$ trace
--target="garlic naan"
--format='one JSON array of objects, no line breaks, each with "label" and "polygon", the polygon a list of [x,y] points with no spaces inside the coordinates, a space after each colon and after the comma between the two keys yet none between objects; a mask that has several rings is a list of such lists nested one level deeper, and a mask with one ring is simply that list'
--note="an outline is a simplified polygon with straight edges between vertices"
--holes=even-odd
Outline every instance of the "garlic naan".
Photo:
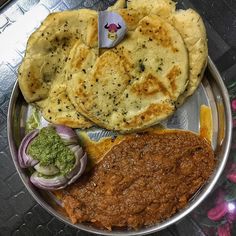
[{"label": "garlic naan", "polygon": [[207,62],[207,44],[205,27],[201,18],[193,9],[176,11],[174,2],[170,0],[134,0],[128,1],[126,10],[124,0],[118,0],[116,4],[107,10],[118,12],[126,23],[128,32],[126,37],[117,47],[110,49],[98,49],[97,39],[98,35],[97,22],[98,15],[96,11],[84,9],[50,14],[38,29],[31,35],[27,45],[26,55],[19,69],[19,82],[20,88],[26,101],[38,105],[45,119],[56,124],[63,124],[75,128],[86,128],[93,125],[93,122],[108,129],[127,131],[140,130],[157,123],[171,115],[177,106],[181,105],[187,97],[193,94],[201,81]]},{"label": "garlic naan", "polygon": [[54,124],[56,124],[65,125],[74,128],[79,128],[77,127],[86,128],[90,127],[94,124],[87,119],[78,112],[77,112],[75,108],[68,97],[66,89],[68,85],[64,82],[59,83],[57,80],[55,84],[55,81],[52,86],[47,99],[35,103],[39,106],[43,116],[46,120]]},{"label": "garlic naan", "polygon": [[[133,11],[137,11],[141,14],[155,14],[160,16],[174,26],[178,31],[182,37],[187,48],[189,56],[189,82],[185,92],[180,96],[176,104],[178,106],[182,105],[186,98],[194,93],[200,83],[204,73],[207,63],[208,49],[207,44],[207,40],[205,27],[201,17],[197,12],[192,9],[175,11],[175,3],[170,0],[155,0],[151,1],[147,0],[131,0],[127,5],[128,9]],[[134,14],[130,13],[134,19],[135,16]],[[131,16],[128,17],[131,18]],[[138,17],[135,18],[138,19]],[[134,22],[134,20],[131,21]]]},{"label": "garlic naan", "polygon": [[[175,103],[181,93],[185,90],[188,79],[188,56],[186,48],[182,38],[176,29],[158,16],[153,15],[142,18],[134,32],[128,32],[126,38],[119,45],[112,49],[107,50],[97,58],[96,53],[90,51],[83,58],[76,56],[82,54],[76,52],[81,47],[74,47],[71,52],[70,68],[68,68],[72,76],[72,79],[68,78],[68,93],[69,97],[78,111],[97,124],[108,129],[124,131],[132,131],[142,129],[157,123],[172,114],[175,109]],[[91,67],[85,65],[82,70],[78,70],[75,65],[80,64],[87,60],[87,55],[95,66]]]},{"label": "garlic naan", "polygon": [[[41,25],[30,37],[27,44],[27,48],[25,57],[19,69],[19,74],[18,79],[20,88],[26,101],[33,103],[37,102],[37,104],[40,108],[45,119],[52,122],[67,124],[68,126],[85,128],[92,124],[77,112],[75,111],[73,106],[67,96],[66,97],[65,72],[64,67],[70,59],[69,54],[71,49],[75,43],[80,42],[89,46],[90,47],[97,47],[97,11],[82,9],[81,10],[67,11],[50,14]],[[47,113],[52,110],[58,95],[62,101],[62,104],[67,104],[68,109],[63,112],[56,113],[56,106],[53,113],[49,114]],[[55,88],[59,85],[56,83],[64,83],[64,86],[58,86],[59,90],[55,92]]]},{"label": "garlic naan", "polygon": [[186,98],[193,94],[202,80],[207,63],[208,59],[208,52],[207,39],[205,27],[201,17],[197,12],[192,9],[186,10],[180,10],[176,12],[172,16],[171,20],[171,24],[178,30],[182,37],[188,50],[189,58],[189,82],[187,87],[185,91],[179,98],[177,102],[177,106],[182,105]]},{"label": "garlic naan", "polygon": [[137,10],[143,12],[147,15],[154,14],[159,16],[163,18],[168,18],[172,15],[171,14],[175,12],[175,5],[176,3],[170,0],[151,0],[153,1],[147,0],[131,0],[127,2],[127,8],[130,10]]}]

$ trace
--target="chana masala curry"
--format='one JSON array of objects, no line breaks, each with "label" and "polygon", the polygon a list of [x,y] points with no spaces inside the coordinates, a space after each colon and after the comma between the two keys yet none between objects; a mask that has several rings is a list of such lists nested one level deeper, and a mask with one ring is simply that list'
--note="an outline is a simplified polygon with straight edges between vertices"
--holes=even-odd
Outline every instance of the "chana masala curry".
[{"label": "chana masala curry", "polygon": [[153,225],[166,219],[174,214],[185,206],[194,194],[208,179],[214,169],[216,162],[214,153],[209,142],[201,136],[188,131],[166,130],[155,132],[149,132],[138,134],[128,135],[112,147],[104,156],[102,160],[89,171],[82,176],[77,182],[63,190],[56,193],[61,198],[64,207],[72,222],[75,223],[84,222],[91,223],[100,228],[105,228],[111,231],[114,227],[138,228]]}]

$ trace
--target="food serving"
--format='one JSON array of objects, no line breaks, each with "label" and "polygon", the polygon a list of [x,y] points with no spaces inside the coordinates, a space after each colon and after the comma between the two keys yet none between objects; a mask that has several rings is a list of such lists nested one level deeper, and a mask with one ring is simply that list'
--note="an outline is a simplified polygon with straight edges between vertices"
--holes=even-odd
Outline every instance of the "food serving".
[{"label": "food serving", "polygon": [[[176,10],[175,3],[169,0],[142,1],[138,0],[129,1],[125,8],[125,1],[120,0],[105,12],[118,14],[126,24],[126,35],[117,45],[110,48],[99,48],[99,12],[92,10],[84,9],[54,13],[50,14],[36,31],[30,36],[24,59],[19,69],[19,87],[27,103],[36,108],[38,116],[48,121],[43,126],[31,117],[28,121],[34,123],[22,141],[18,151],[18,160],[21,167],[28,170],[32,184],[41,189],[52,191],[56,198],[60,199],[63,207],[73,223],[87,223],[103,229],[126,228],[137,229],[164,221],[185,207],[191,198],[207,181],[213,172],[216,165],[216,159],[211,144],[212,129],[211,112],[206,108],[209,118],[209,131],[205,125],[201,135],[189,131],[157,129],[155,125],[170,117],[197,89],[203,76],[207,61],[207,42],[205,28],[201,17],[193,10]],[[102,129],[106,132],[115,131],[110,138],[87,142],[78,134],[93,129]],[[108,40],[116,40],[123,24],[116,22],[104,24]]]},{"label": "food serving", "polygon": [[[139,23],[134,31],[127,33],[126,39],[114,48],[106,51],[96,59],[96,53],[81,46],[76,45],[72,50],[71,61],[68,63],[72,78],[68,80],[69,98],[78,110],[85,116],[91,120],[96,124],[110,130],[114,130],[131,131],[143,129],[157,123],[167,117],[175,111],[175,103],[179,96],[184,92],[188,79],[188,54],[183,39],[175,28],[157,16],[145,16]],[[84,71],[80,71],[75,65],[80,65],[81,61],[81,51],[88,51],[82,58],[87,61],[92,61],[93,68],[83,65]],[[94,60],[89,59],[87,58],[94,58]]]},{"label": "food serving", "polygon": [[22,141],[18,151],[18,157],[19,163],[22,168],[34,167],[34,171],[29,180],[36,186],[42,189],[53,190],[63,188],[77,180],[81,176],[85,169],[87,161],[87,156],[80,145],[78,143],[78,139],[74,131],[70,128],[63,126],[48,126],[39,130],[35,130],[27,134]]},{"label": "food serving", "polygon": [[[73,128],[86,128],[96,124],[107,129],[126,132],[140,130],[153,125],[172,115],[177,106],[181,105],[189,95],[193,94],[202,79],[207,59],[207,44],[205,28],[202,19],[193,9],[175,11],[175,4],[168,0],[156,0],[150,5],[149,1],[141,1],[132,0],[126,8],[118,9],[114,7],[109,10],[121,15],[127,26],[127,34],[120,44],[112,48],[98,49],[98,15],[96,11],[83,9],[74,11],[54,13],[49,15],[38,29],[33,33],[29,39],[25,57],[19,69],[19,85],[26,101],[39,107],[45,119],[52,123],[66,125]],[[117,26],[113,24],[117,31]]]},{"label": "food serving", "polygon": [[115,227],[138,228],[145,226],[149,226],[166,219],[171,216],[186,205],[188,201],[209,177],[215,166],[215,159],[213,151],[209,143],[204,139],[193,133],[185,131],[163,131],[163,132],[152,134],[143,134],[136,136],[130,137],[112,148],[92,171],[82,176],[82,178],[73,185],[70,186],[60,193],[63,204],[73,223],[82,222],[89,222],[97,226],[111,230]]}]

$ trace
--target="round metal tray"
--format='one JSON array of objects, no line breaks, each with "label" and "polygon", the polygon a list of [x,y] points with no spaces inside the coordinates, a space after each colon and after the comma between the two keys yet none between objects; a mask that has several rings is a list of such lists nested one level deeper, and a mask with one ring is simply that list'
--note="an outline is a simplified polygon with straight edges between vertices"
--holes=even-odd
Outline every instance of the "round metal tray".
[{"label": "round metal tray", "polygon": [[[25,133],[25,127],[27,118],[30,114],[31,110],[31,106],[27,104],[24,100],[17,83],[15,84],[10,101],[8,113],[8,140],[13,161],[20,177],[28,190],[37,202],[54,216],[66,223],[83,230],[104,235],[142,235],[155,232],[165,228],[178,221],[188,214],[202,202],[212,190],[223,170],[226,163],[230,148],[232,131],[231,112],[228,94],[220,75],[210,58],[208,59],[208,66],[203,81],[197,90],[175,113],[172,117],[162,122],[162,125],[169,129],[181,129],[199,132],[200,105],[204,104],[210,107],[212,111],[213,123],[213,130],[212,145],[217,158],[217,165],[215,170],[208,181],[191,199],[186,207],[170,218],[162,222],[150,227],[146,227],[138,230],[112,231],[101,230],[85,224],[79,224],[73,225],[68,217],[61,211],[56,203],[50,196],[47,191],[39,190],[30,183],[29,178],[25,170],[20,168],[17,159],[17,153],[18,147]],[[86,131],[91,139],[98,140],[105,136],[110,136],[115,134],[111,132],[98,127],[94,127]]]}]

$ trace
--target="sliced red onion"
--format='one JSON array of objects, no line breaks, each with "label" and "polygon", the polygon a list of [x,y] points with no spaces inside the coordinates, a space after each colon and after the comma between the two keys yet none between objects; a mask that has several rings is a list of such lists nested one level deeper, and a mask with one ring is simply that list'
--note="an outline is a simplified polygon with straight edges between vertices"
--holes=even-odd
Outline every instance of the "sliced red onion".
[{"label": "sliced red onion", "polygon": [[[58,176],[54,178],[44,178],[39,176],[37,172],[36,172],[32,175],[30,179],[33,184],[39,188],[43,189],[52,190],[60,189],[64,188],[68,185],[73,183],[74,182],[82,175],[85,170],[87,163],[87,154],[83,152],[83,148],[78,145],[71,145],[69,146],[68,146],[74,154],[76,159],[74,166],[70,172],[65,176]],[[48,170],[47,167],[41,167],[41,170],[37,167],[41,165],[39,164],[34,168],[43,174],[48,175],[51,174],[51,169]],[[48,173],[47,171],[49,171],[49,174]]]},{"label": "sliced red onion", "polygon": [[74,130],[68,127],[61,125],[56,125],[55,127],[56,131],[60,137],[61,137],[65,144],[69,144],[67,145],[74,144],[78,144],[78,138]]},{"label": "sliced red onion", "polygon": [[[80,170],[82,166],[80,162],[82,158],[83,160],[83,165],[85,165],[86,167],[87,161],[87,154],[85,159],[84,156],[85,155],[83,151],[82,147],[81,147],[78,145],[74,146],[69,146],[69,147],[74,154],[76,159],[74,166],[70,172],[71,173],[68,173],[66,177],[69,179],[70,179],[74,176],[77,175],[77,174]],[[83,171],[82,172],[83,174]]]},{"label": "sliced red onion", "polygon": [[39,188],[47,190],[57,190],[63,188],[67,185],[68,179],[64,176],[61,175],[50,178],[44,178],[40,176],[36,171],[32,176],[31,174],[30,180],[33,184]]},{"label": "sliced red onion", "polygon": [[37,164],[39,161],[34,159],[29,155],[27,154],[27,150],[28,146],[33,139],[38,135],[39,131],[40,130],[34,130],[25,136],[22,141],[18,150],[18,159],[20,167],[23,168],[31,167]]},{"label": "sliced red onion", "polygon": [[66,176],[62,176],[62,175],[51,178],[44,178],[39,176],[37,172],[34,173],[30,178],[30,180],[36,187],[47,190],[56,190],[64,188],[69,185],[73,183],[82,175],[85,170],[87,162],[87,155],[85,152],[81,159],[79,156],[76,156],[76,161],[74,167],[70,173]]},{"label": "sliced red onion", "polygon": [[85,152],[83,156],[81,159],[76,158],[76,161],[74,169],[72,169],[72,170],[67,176],[70,180],[68,181],[68,185],[72,184],[74,182],[82,175],[85,170],[87,163],[87,155]]},{"label": "sliced red onion", "polygon": [[59,169],[53,165],[51,164],[52,165],[42,166],[39,162],[38,164],[34,166],[34,169],[38,172],[44,175],[50,176],[55,175],[59,173]]},{"label": "sliced red onion", "polygon": [[19,165],[23,168],[34,166],[35,170],[36,170],[30,178],[30,180],[33,184],[39,188],[49,190],[55,190],[63,188],[70,184],[74,182],[81,176],[84,171],[86,167],[87,161],[87,154],[83,152],[82,147],[78,143],[78,139],[76,134],[73,129],[60,125],[54,125],[55,129],[58,134],[71,151],[75,154],[75,163],[71,171],[65,176],[59,174],[59,170],[56,166],[52,165],[46,166],[42,166],[39,161],[35,160],[29,155],[27,153],[27,148],[30,143],[38,134],[40,130],[35,130],[30,133],[23,139],[18,152]]},{"label": "sliced red onion", "polygon": [[83,155],[83,151],[82,147],[81,147],[78,145],[72,145],[74,146],[71,145],[69,146],[68,146],[73,153],[74,153],[75,157],[80,159]]}]

